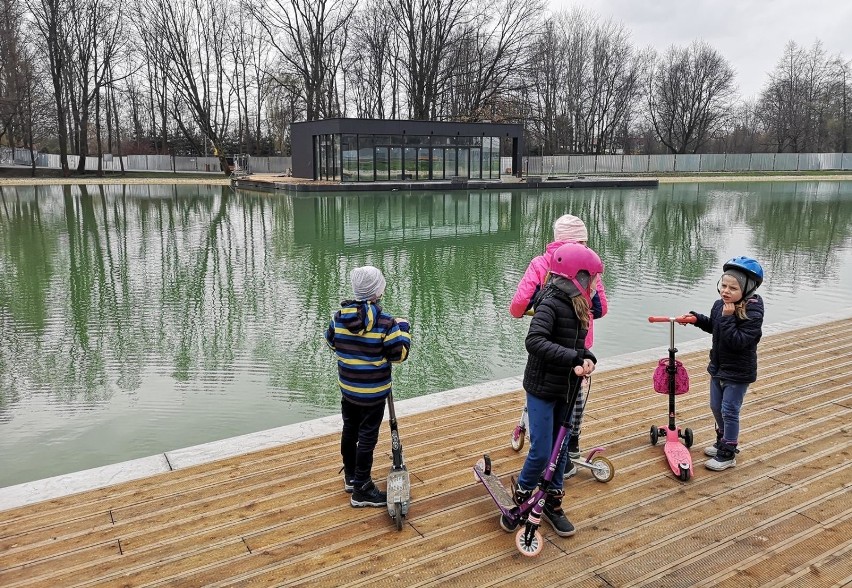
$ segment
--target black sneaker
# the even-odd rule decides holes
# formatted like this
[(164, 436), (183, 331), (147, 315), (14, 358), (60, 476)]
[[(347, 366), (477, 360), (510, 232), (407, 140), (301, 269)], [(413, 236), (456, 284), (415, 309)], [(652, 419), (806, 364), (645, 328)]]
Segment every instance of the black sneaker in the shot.
[(346, 466), (342, 466), (338, 472), (338, 474), (343, 474), (344, 488), (344, 492), (351, 494), (354, 489), (354, 484), (353, 480), (351, 476), (344, 472)]
[(351, 507), (386, 507), (387, 501), (387, 497), (386, 493), (379, 490), (371, 480), (358, 487), (354, 487), (350, 501)]
[(554, 492), (550, 491), (547, 496), (542, 514), (544, 520), (548, 522), (559, 537), (568, 537), (573, 536), (576, 532), (575, 528), (565, 515), (562, 505), (563, 491)]
[(572, 459), (576, 459), (580, 458), (579, 437), (573, 435), (569, 437), (568, 446), (568, 456)]

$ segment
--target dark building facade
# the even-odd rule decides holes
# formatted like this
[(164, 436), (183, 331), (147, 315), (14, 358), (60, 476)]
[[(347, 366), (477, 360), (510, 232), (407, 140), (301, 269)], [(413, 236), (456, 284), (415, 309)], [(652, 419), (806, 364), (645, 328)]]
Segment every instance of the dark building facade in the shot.
[[(292, 173), (295, 177), (347, 182), (408, 181), (435, 181), (455, 178), (499, 180), (501, 173), (520, 174), (523, 148), (522, 124), (462, 123), (406, 120), (353, 119), (339, 118), (296, 123), (291, 125)], [(501, 148), (504, 144), (507, 151), (511, 148), (512, 170), (500, 170)]]

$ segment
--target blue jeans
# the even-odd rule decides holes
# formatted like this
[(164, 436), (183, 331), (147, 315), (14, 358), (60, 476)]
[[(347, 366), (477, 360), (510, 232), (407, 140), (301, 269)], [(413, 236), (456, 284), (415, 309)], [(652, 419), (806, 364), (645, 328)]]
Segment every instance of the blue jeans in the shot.
[(710, 384), (710, 407), (716, 423), (717, 430), (722, 436), (722, 440), (728, 444), (737, 444), (740, 426), (739, 417), (744, 398), (749, 385), (748, 383), (726, 381), (715, 377), (711, 377)]
[[(517, 482), (522, 490), (533, 490), (538, 484), (550, 462), (551, 453), (560, 428), (569, 410), (567, 403), (563, 402), (543, 400), (527, 393), (526, 400), (529, 424), (530, 448)], [(551, 488), (560, 491), (563, 487), (564, 476), (567, 460), (567, 451), (565, 455), (558, 463), (553, 476)]]

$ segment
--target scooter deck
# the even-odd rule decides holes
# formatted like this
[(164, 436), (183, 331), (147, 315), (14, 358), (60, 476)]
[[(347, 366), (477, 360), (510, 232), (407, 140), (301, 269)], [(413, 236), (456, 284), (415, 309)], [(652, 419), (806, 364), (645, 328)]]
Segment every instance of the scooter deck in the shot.
[(390, 503), (400, 502), (406, 504), (410, 499), (410, 478), (408, 470), (403, 468), (401, 469), (395, 469), (390, 472), (387, 479), (387, 502)]
[(479, 464), (474, 464), (474, 470), (475, 474), (486, 488), (501, 510), (507, 511), (515, 507), (512, 497), (497, 476), (493, 474), (485, 474)]
[(679, 475), (680, 471), (680, 464), (688, 464), (690, 472), (692, 472), (692, 461), (690, 451), (683, 444), (676, 440), (675, 441), (667, 440), (664, 446), (664, 452), (670, 467), (675, 475)]

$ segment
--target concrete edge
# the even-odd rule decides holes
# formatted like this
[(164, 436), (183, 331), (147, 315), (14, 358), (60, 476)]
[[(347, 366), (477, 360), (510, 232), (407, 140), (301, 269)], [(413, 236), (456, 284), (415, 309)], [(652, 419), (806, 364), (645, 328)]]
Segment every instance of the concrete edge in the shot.
[[(325, 417), (171, 451), (156, 455), (0, 488), (0, 511), (138, 479), (156, 474), (189, 467), (277, 446), (339, 432), (343, 421), (339, 415)], [(396, 402), (395, 408), (399, 418), (451, 405), (489, 398), (522, 389), (522, 376), (518, 375)], [(852, 318), (852, 306), (839, 311), (808, 316), (764, 326), (764, 337), (802, 328)], [(597, 372), (604, 372), (656, 360), (667, 355), (667, 345), (599, 360)], [(709, 349), (711, 341), (709, 335), (698, 339), (676, 344), (680, 353), (689, 353)]]

